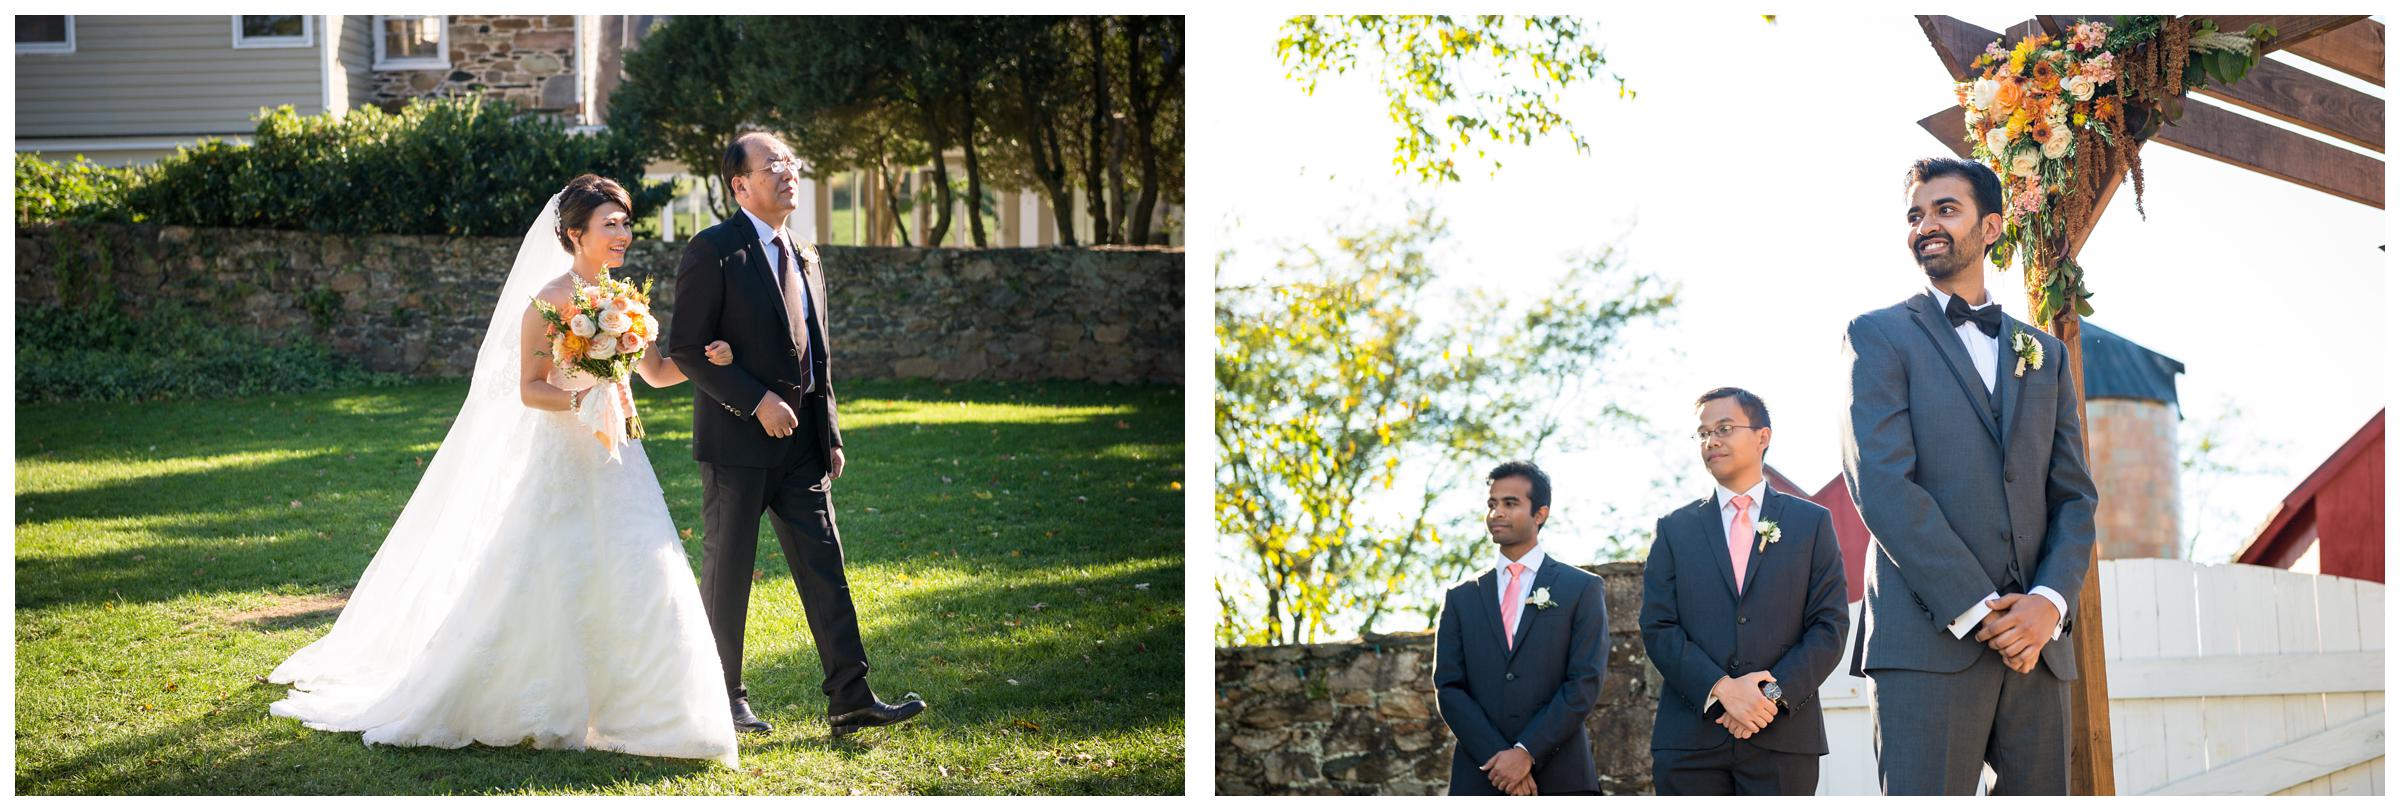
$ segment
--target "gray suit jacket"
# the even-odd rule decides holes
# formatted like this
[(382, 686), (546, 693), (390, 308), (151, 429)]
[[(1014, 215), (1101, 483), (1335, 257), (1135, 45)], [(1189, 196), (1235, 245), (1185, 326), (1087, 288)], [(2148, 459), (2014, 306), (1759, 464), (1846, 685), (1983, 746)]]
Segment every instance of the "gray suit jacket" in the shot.
[(1500, 793), (1478, 767), (1502, 750), (1522, 742), (1534, 761), (1533, 773), (1540, 795), (1599, 789), (1586, 722), (1604, 681), (1609, 646), (1605, 595), (1600, 577), (1547, 557), (1526, 592), (1547, 588), (1555, 608), (1522, 608), (1512, 649), (1504, 635), (1498, 603), (1500, 583), (1493, 570), (1455, 585), (1446, 593), (1438, 627), (1434, 676), (1440, 714), (1457, 739), (1449, 788), (1451, 795), (1490, 795)]
[[(1986, 392), (1966, 349), (1929, 292), (1852, 319), (1845, 334), (1850, 396), (1842, 421), (1843, 465), (1848, 488), (1873, 538), (1852, 673), (1891, 668), (1947, 673), (1962, 671), (1977, 660), (1986, 645), (1951, 635), (1945, 627), (1990, 592), (2015, 593), (2046, 585), (2068, 599), (2065, 633), (2073, 633), (2074, 607), (2092, 555), (2096, 493), (2084, 460), (2084, 439), (2074, 406), (2076, 390), (2061, 342), (2012, 318), (2004, 318), (1995, 391)], [(2041, 650), (2041, 661), (2062, 681), (2078, 677), (2071, 637), (2064, 635)], [(2042, 348), (2045, 364), (2017, 378), (2009, 339), (2017, 332), (2032, 334)]]

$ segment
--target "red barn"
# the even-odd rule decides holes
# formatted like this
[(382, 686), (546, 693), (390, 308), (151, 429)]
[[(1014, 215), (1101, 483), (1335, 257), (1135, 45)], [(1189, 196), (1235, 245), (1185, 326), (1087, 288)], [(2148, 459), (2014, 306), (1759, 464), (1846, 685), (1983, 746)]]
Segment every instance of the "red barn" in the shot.
[(2385, 493), (2384, 448), (2384, 411), (2378, 411), (2369, 421), (2293, 491), (2236, 560), (2241, 563), (2291, 569), (2313, 554), (2317, 573), (2384, 583)]

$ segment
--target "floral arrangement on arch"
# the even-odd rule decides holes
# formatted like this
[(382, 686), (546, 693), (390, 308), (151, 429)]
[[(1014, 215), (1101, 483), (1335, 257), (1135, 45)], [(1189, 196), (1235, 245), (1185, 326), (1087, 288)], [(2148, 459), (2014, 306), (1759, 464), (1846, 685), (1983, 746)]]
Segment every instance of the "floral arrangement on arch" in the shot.
[(2136, 145), (2182, 115), (2183, 94), (2212, 80), (2230, 85), (2256, 64), (2274, 29), (2253, 24), (2245, 33), (2221, 33), (2210, 19), (2189, 21), (2167, 16), (2130, 16), (2107, 22), (2078, 20), (2063, 39), (2037, 33), (2005, 49), (1997, 39), (1970, 66), (1982, 75), (1956, 86), (1973, 157), (1989, 165), (2002, 179), (2005, 204), (2003, 235), (1992, 245), (1991, 260), (2002, 269), (2022, 257), (2037, 324), (2047, 324), (2071, 303), (2079, 315), (2090, 315), (2089, 292), (2069, 251), (2069, 235), (2086, 227), (2095, 214), (2092, 189), (2130, 171), (2138, 209), (2144, 183)]

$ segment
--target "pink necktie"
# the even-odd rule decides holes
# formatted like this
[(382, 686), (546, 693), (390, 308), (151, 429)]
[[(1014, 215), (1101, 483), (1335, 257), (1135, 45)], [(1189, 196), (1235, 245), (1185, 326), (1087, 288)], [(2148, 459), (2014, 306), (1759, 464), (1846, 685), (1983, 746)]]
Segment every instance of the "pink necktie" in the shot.
[(1745, 577), (1750, 545), (1754, 539), (1754, 528), (1748, 512), (1753, 500), (1747, 494), (1735, 496), (1731, 501), (1736, 511), (1727, 540), (1737, 593), (1741, 590)]
[(1523, 600), (1518, 590), (1522, 580), (1521, 576), (1525, 568), (1523, 564), (1514, 562), (1507, 565), (1510, 576), (1505, 592), (1509, 597), (1510, 601), (1504, 611), (1504, 630), (1509, 648), (1513, 649), (1513, 640), (1518, 619), (1523, 607)]

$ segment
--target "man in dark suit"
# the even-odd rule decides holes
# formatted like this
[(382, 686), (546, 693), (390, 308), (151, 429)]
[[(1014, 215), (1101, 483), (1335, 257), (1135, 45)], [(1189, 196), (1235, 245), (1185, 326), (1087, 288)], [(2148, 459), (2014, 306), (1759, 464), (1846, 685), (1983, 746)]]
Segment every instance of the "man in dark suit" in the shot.
[[(828, 718), (833, 736), (906, 720), (926, 708), (920, 699), (893, 705), (881, 701), (867, 685), (868, 664), (846, 575), (829, 489), (846, 465), (828, 364), (825, 288), (813, 247), (796, 245), (782, 226), (798, 205), (800, 164), (786, 145), (764, 133), (748, 133), (729, 143), (720, 167), (743, 214), (698, 233), (688, 245), (678, 271), (669, 351), (681, 366), (709, 366), (689, 375), (695, 385), (693, 448), (702, 474), (704, 535), (701, 592), (725, 675), (733, 724), (746, 733), (772, 729), (751, 711), (741, 677), (744, 633), (761, 513), (769, 515), (793, 575), (825, 676), (821, 688), (828, 698)], [(737, 353), (733, 366), (714, 366), (699, 354), (714, 340), (726, 340)]]
[(1540, 548), (1539, 533), (1549, 514), (1550, 483), (1546, 474), (1528, 462), (1507, 462), (1490, 472), (1486, 524), (1499, 554), (1493, 568), (1450, 588), (1445, 597), (1437, 634), (1434, 679), (1441, 716), (1457, 738), (1448, 793), (1455, 795), (1597, 794), (1597, 774), (1585, 723), (1604, 681), (1608, 643), (1605, 598), (1600, 577), (1548, 557)]
[(1772, 490), (1765, 482), (1763, 457), (1772, 440), (1771, 416), (1762, 399), (1740, 388), (1710, 390), (1697, 401), (1700, 456), (1716, 484), (1713, 494), (1660, 518), (1645, 569), (1641, 627), (1645, 648), (1664, 683), (1651, 738), (1655, 789), (1659, 795), (1809, 795), (1816, 791), (1820, 757), (1829, 751), (1816, 690), (1839, 663), (1848, 625), (1844, 571), (1829, 512), (1814, 503)]
[(1879, 772), (1886, 794), (1972, 794), (1987, 762), (1997, 775), (1992, 794), (2064, 794), (2069, 784), (2068, 683), (2077, 677), (2071, 597), (2080, 592), (2092, 555), (2096, 493), (2086, 467), (2074, 387), (2060, 342), (2003, 313), (1986, 291), (1984, 254), (2003, 228), (2000, 180), (1982, 163), (1932, 157), (1913, 164), (1906, 183), (1907, 244), (1929, 281), (1922, 293), (1851, 320), (1845, 336), (1850, 398), (1842, 422), (1844, 476), (1874, 541), (1853, 671), (1874, 679)]

